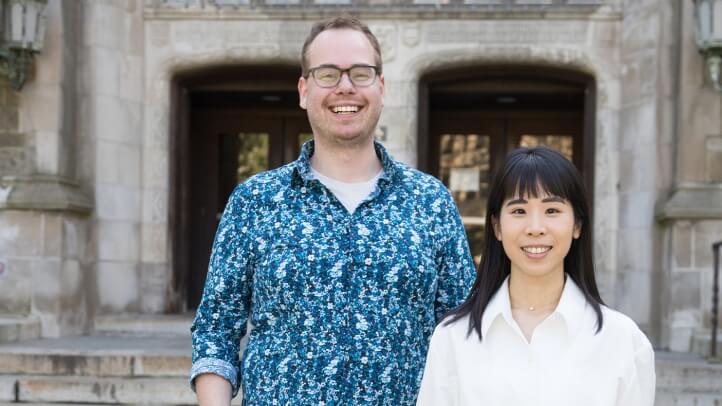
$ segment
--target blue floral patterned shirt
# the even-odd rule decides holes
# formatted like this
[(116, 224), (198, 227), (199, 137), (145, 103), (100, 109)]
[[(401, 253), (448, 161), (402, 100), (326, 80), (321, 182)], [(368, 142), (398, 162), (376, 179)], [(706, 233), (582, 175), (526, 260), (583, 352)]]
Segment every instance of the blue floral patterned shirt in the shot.
[[(216, 373), (231, 382), (235, 396), (241, 384), (246, 405), (414, 405), (431, 333), (443, 314), (464, 301), (475, 275), (464, 229), (452, 197), (440, 181), (393, 160), (379, 143), (374, 145), (384, 169), (374, 192), (351, 215), (327, 188), (313, 178), (309, 167), (314, 142), (305, 143), (299, 159), (278, 169), (256, 175), (234, 189), (220, 222), (212, 251), (204, 293), (192, 327), (193, 355), (191, 378), (203, 373)], [(240, 362), (238, 341), (245, 335), (248, 316), (254, 327)]]

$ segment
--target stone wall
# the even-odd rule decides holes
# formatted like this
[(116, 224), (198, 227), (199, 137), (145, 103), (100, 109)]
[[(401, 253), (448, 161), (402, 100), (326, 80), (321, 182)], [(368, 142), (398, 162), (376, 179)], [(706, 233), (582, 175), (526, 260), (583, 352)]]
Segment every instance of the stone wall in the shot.
[(713, 267), (711, 244), (722, 240), (722, 175), (720, 171), (719, 140), (722, 133), (722, 98), (707, 81), (704, 70), (704, 59), (698, 52), (694, 37), (693, 5), (684, 1), (679, 12), (681, 23), (678, 77), (677, 83), (679, 95), (675, 118), (676, 131), (673, 180), (674, 184), (673, 190), (660, 201), (658, 215), (660, 234), (664, 239), (664, 252), (661, 272), (664, 277), (664, 286), (661, 292), (664, 299), (660, 305), (664, 312), (660, 318), (661, 330), (661, 347), (683, 352), (693, 350), (706, 354), (709, 348)]
[(141, 1), (82, 1), (81, 33), (78, 44), (80, 79), (78, 89), (78, 114), (81, 163), (80, 178), (93, 191), (95, 210), (91, 219), (94, 281), (93, 309), (99, 314), (137, 312), (142, 309), (139, 264), (142, 246), (141, 241), (140, 222), (142, 210), (141, 191), (142, 106), (143, 26)]
[(0, 103), (3, 107), (0, 122), (0, 163), (0, 255), (7, 265), (0, 284), (0, 314), (29, 317), (40, 320), (42, 336), (54, 336), (79, 333), (87, 326), (88, 314), (87, 219), (90, 203), (75, 178), (77, 155), (75, 116), (75, 45), (78, 10), (74, 2), (51, 1), (48, 6), (48, 21), (45, 51), (35, 58), (34, 68), (21, 92), (12, 91), (5, 81), (0, 82)]

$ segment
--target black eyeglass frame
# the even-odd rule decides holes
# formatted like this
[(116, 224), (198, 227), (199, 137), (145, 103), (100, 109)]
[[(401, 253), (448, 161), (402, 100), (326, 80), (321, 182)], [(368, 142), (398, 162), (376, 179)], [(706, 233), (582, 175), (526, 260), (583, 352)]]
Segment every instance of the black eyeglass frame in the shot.
[[(345, 72), (352, 85), (356, 87), (368, 87), (374, 84), (381, 73), (382, 72), (381, 67), (373, 65), (359, 64), (355, 64), (346, 69), (342, 69), (338, 66), (329, 64), (327, 65), (322, 65), (308, 69), (304, 78), (307, 79), (312, 76), (314, 81), (319, 87), (326, 88), (335, 88), (340, 82)], [(350, 72), (353, 68), (372, 68), (374, 72), (373, 80), (369, 84), (363, 85), (359, 85), (355, 83), (351, 77)], [(326, 69), (328, 68), (335, 69), (340, 72), (337, 82), (333, 85), (323, 85), (319, 83), (314, 73), (320, 69)]]

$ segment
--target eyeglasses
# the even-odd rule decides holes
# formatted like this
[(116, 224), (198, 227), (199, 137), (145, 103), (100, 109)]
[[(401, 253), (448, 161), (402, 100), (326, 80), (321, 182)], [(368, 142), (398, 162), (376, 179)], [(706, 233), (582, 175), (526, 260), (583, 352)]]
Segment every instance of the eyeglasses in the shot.
[(372, 85), (375, 81), (380, 69), (378, 67), (369, 65), (354, 65), (347, 69), (342, 69), (337, 66), (331, 65), (324, 65), (309, 69), (306, 77), (312, 76), (315, 82), (319, 87), (326, 88), (336, 87), (340, 83), (343, 73), (346, 73), (352, 84), (357, 87), (366, 87)]

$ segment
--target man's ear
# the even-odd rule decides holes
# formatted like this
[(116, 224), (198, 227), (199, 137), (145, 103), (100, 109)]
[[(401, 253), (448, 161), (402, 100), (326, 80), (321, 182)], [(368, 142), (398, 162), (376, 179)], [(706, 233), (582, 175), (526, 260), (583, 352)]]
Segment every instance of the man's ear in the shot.
[(306, 94), (307, 90), (306, 83), (306, 79), (302, 76), (301, 75), (298, 82), (299, 104), (300, 107), (305, 110), (306, 108)]
[(492, 216), (491, 219), (492, 225), (494, 232), (495, 237), (500, 241), (502, 240), (500, 224), (496, 218)]

